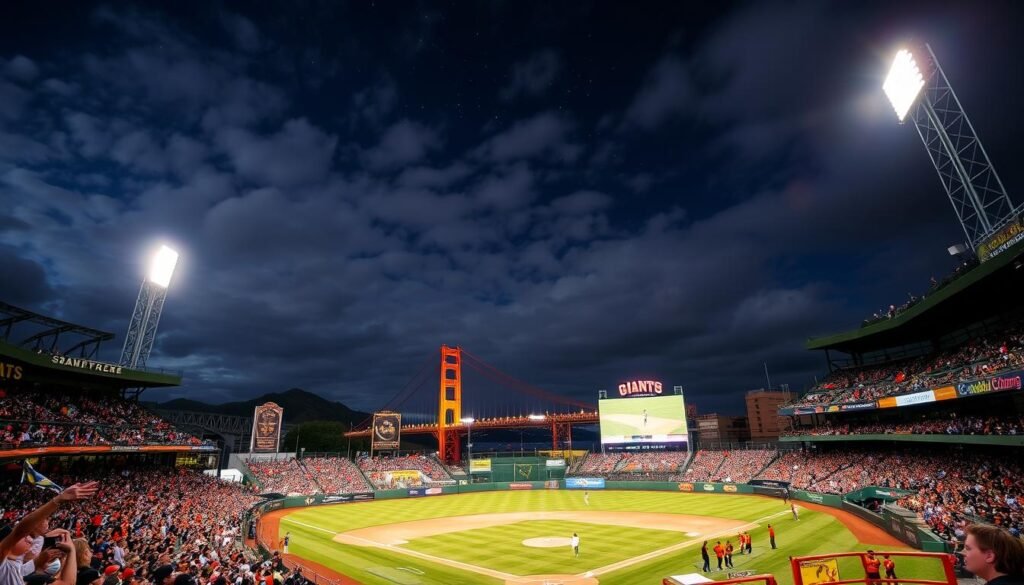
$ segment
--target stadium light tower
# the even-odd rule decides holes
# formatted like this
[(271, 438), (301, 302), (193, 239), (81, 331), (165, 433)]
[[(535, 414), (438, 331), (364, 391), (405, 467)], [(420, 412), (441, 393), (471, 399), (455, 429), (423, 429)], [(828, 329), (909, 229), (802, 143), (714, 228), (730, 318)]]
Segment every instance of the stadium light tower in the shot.
[(1020, 210), (1015, 208), (988, 157), (975, 131), (929, 45), (925, 44), (920, 48), (899, 50), (882, 88), (892, 104), (901, 123), (908, 117), (912, 120), (926, 148), (972, 248), (976, 248), (1016, 218)]
[(169, 284), (178, 259), (178, 253), (165, 245), (160, 248), (152, 259), (149, 272), (141, 287), (125, 339), (120, 365), (129, 368), (144, 367), (154, 344), (157, 329)]
[(471, 434), (472, 430), (472, 424), (476, 422), (476, 419), (472, 417), (465, 417), (460, 419), (460, 423), (461, 422), (466, 425), (468, 433), (467, 440), (468, 453), (467, 457), (470, 461), (469, 465), (471, 466), (472, 456), (472, 438)]

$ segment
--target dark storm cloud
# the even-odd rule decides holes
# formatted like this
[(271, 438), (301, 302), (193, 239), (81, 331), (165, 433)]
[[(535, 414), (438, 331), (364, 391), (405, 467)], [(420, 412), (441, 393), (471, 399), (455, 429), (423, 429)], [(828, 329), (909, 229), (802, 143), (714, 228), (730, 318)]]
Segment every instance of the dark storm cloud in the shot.
[[(655, 51), (624, 52), (608, 70), (580, 58), (615, 39), (566, 34), (564, 43), (489, 54), (506, 43), (465, 30), (445, 11), (375, 24), (322, 25), (343, 41), (325, 47), (306, 27), (296, 32), (272, 17), (212, 10), (213, 39), (187, 19), (95, 9), (86, 36), (57, 52), (19, 48), (0, 57), (0, 298), (121, 334), (125, 328), (149, 249), (165, 240), (182, 250), (152, 363), (186, 370), (186, 384), (171, 394), (227, 400), (298, 385), (362, 408), (378, 407), (407, 383), (441, 343), (456, 344), (538, 386), (586, 398), (628, 376), (646, 374), (683, 386), (702, 409), (741, 410), (736, 394), (762, 385), (765, 360), (775, 380), (803, 387), (823, 368), (819, 357), (802, 349), (806, 336), (854, 326), (871, 310), (927, 285), (927, 277), (946, 268), (944, 247), (957, 231), (913, 130), (896, 125), (874, 78), (842, 73), (841, 62), (866, 71), (886, 65), (850, 31), (877, 18), (869, 15), (845, 24), (818, 3), (739, 8), (685, 44), (660, 38)], [(649, 33), (624, 26), (615, 34), (638, 39)], [(801, 82), (807, 71), (821, 71), (813, 83)]]

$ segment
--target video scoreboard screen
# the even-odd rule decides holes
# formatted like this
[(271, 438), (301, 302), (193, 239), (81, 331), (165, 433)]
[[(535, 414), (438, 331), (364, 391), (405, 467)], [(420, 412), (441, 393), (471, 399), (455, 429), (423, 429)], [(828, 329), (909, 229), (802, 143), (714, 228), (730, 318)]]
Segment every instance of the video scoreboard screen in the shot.
[(599, 414), (602, 446), (607, 450), (684, 450), (688, 448), (688, 433), (685, 410), (684, 397), (680, 394), (669, 395), (603, 399), (599, 401)]

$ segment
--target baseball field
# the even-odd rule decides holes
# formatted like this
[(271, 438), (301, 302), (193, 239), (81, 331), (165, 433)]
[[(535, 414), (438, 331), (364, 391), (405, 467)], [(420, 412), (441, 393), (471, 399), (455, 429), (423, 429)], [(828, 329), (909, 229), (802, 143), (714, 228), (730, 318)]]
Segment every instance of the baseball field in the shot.
[[(487, 492), (355, 503), (272, 512), (261, 519), (260, 532), (266, 542), (290, 533), (289, 559), (343, 582), (379, 585), (530, 584), (594, 585), (660, 583), (664, 576), (701, 572), (700, 544), (708, 539), (710, 551), (717, 541), (738, 546), (737, 534), (742, 530), (752, 535), (752, 555), (733, 554), (734, 568), (719, 571), (713, 552), (709, 577), (720, 581), (736, 570), (776, 574), (780, 584), (793, 584), (788, 557), (849, 551), (909, 550), (880, 530), (846, 513), (802, 506), (798, 522), (781, 500), (756, 496), (630, 491), (590, 491), (588, 506), (582, 492), (569, 490)], [(896, 569), (899, 577), (941, 578), (941, 567), (932, 559), (900, 558)], [(856, 559), (845, 559), (838, 565), (842, 579), (864, 577)], [(774, 525), (778, 549), (771, 550), (766, 525)], [(574, 532), (579, 536), (579, 556), (575, 555), (569, 543)]]

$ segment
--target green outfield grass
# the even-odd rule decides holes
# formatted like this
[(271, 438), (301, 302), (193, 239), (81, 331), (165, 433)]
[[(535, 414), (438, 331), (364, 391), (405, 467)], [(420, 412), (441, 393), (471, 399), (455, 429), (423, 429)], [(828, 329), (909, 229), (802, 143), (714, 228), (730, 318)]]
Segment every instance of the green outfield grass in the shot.
[[(499, 584), (499, 579), (382, 549), (343, 545), (332, 540), (335, 534), (354, 529), (422, 519), (454, 517), (475, 514), (540, 511), (631, 511), (702, 515), (759, 523), (752, 531), (754, 555), (734, 557), (735, 570), (752, 570), (776, 574), (780, 584), (793, 584), (788, 558), (794, 556), (866, 550), (840, 522), (827, 514), (803, 510), (799, 522), (793, 520), (780, 500), (751, 496), (653, 492), (591, 491), (589, 508), (583, 504), (581, 492), (567, 490), (489, 492), (315, 507), (298, 510), (281, 519), (280, 533), (291, 532), (290, 552), (348, 575), (368, 585), (410, 585)], [(517, 575), (552, 573), (578, 574), (688, 539), (672, 532), (557, 521), (527, 521), (511, 525), (463, 531), (416, 539), (402, 546), (423, 553)], [(682, 550), (599, 576), (601, 585), (654, 583), (671, 574), (701, 572), (699, 540)], [(575, 529), (581, 535), (581, 559), (572, 558), (568, 550), (529, 548), (521, 540), (537, 536), (570, 536)], [(941, 570), (937, 563), (915, 559), (896, 559), (899, 577), (941, 578)], [(843, 578), (863, 577), (855, 561), (843, 561), (840, 566)], [(778, 550), (769, 549), (766, 525), (769, 521), (776, 527)], [(725, 571), (708, 574), (713, 579), (727, 579)]]

